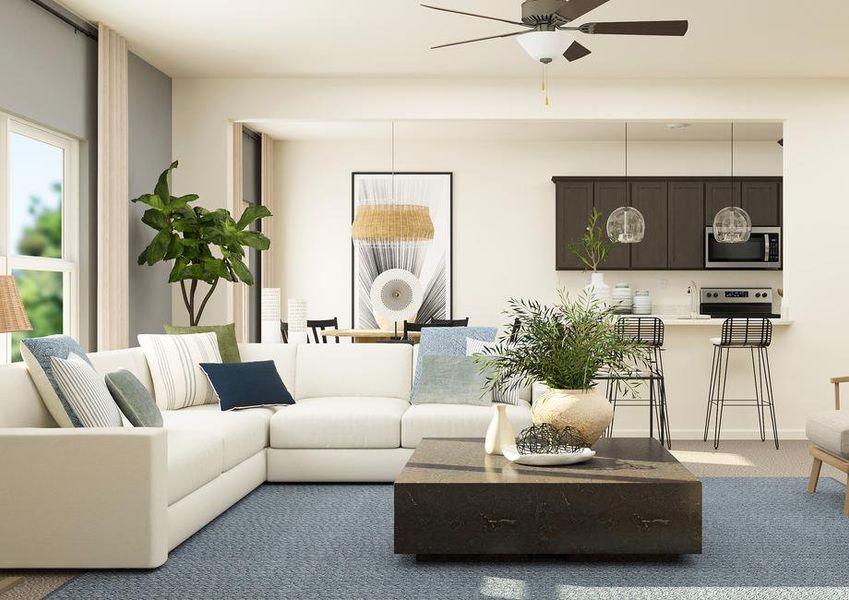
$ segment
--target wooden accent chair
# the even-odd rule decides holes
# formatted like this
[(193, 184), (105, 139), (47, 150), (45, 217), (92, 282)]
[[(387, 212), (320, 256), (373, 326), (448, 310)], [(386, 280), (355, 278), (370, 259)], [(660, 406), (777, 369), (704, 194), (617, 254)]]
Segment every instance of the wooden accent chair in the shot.
[[(849, 382), (849, 376), (831, 378), (834, 389), (835, 410), (811, 414), (808, 418), (806, 426), (806, 433), (808, 438), (813, 444), (808, 448), (813, 461), (808, 488), (808, 493), (815, 493), (823, 462), (847, 474), (849, 480), (849, 411), (841, 411), (840, 402), (840, 384)], [(844, 515), (849, 516), (849, 481), (847, 481), (847, 488), (844, 506)]]

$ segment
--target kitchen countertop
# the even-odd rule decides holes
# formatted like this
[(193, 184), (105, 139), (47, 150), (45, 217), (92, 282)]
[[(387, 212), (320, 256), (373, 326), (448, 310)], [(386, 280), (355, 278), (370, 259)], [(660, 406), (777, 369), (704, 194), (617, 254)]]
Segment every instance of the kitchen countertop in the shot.
[[(665, 326), (720, 326), (725, 320), (725, 318), (692, 318), (680, 315), (666, 315), (660, 314), (658, 315), (648, 315), (658, 317), (663, 321)], [(774, 326), (788, 326), (793, 324), (793, 321), (789, 319), (773, 318), (771, 320)]]

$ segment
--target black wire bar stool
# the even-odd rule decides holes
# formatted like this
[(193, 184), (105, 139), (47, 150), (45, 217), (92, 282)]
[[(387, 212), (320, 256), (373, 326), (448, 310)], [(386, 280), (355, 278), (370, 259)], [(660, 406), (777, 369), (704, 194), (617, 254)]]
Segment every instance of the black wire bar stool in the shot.
[[(714, 348), (704, 435), (704, 442), (708, 440), (712, 413), (715, 407), (714, 422), (714, 448), (718, 449), (720, 439), (724, 406), (756, 406), (761, 441), (766, 441), (766, 419), (765, 408), (769, 410), (775, 448), (779, 448), (772, 382), (768, 350), (772, 342), (773, 326), (768, 318), (728, 318), (723, 322), (721, 337), (711, 339)], [(755, 394), (755, 398), (743, 399), (726, 398), (726, 386), (728, 378), (728, 367), (731, 350), (748, 350), (751, 357)]]
[[(613, 405), (615, 418), (615, 412), (618, 406), (649, 406), (649, 435), (654, 438), (656, 421), (659, 441), (671, 450), (672, 444), (669, 422), (662, 354), (665, 334), (663, 321), (657, 317), (625, 316), (619, 318), (616, 324), (617, 333), (638, 342), (645, 352), (646, 368), (638, 368), (629, 373), (617, 375), (609, 375), (598, 377), (606, 380), (606, 396)], [(646, 382), (649, 394), (649, 398), (620, 398), (621, 387), (625, 382)], [(611, 422), (606, 435), (613, 436), (614, 421)]]

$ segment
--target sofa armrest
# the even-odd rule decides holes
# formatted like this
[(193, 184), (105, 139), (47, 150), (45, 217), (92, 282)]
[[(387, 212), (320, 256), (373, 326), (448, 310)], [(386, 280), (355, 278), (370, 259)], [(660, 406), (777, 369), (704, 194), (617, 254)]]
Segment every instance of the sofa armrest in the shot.
[(167, 480), (166, 435), (164, 429), (136, 428), (5, 428), (0, 432), (0, 568), (151, 568), (163, 564), (167, 558)]

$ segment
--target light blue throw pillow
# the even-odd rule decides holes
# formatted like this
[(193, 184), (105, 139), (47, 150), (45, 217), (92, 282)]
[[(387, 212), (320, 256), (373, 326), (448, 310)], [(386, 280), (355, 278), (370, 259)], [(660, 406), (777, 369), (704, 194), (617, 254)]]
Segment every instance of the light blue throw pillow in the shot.
[(462, 357), (466, 356), (466, 339), (469, 338), (486, 342), (494, 342), (497, 334), (497, 328), (493, 327), (427, 327), (422, 329), (411, 395), (411, 401), (415, 396), (418, 383), (421, 372), (423, 357), (430, 355), (436, 355)]
[(426, 355), (423, 360), (420, 380), (411, 401), (412, 404), (459, 404), (483, 406), (490, 406), (492, 402), (492, 393), (486, 389), (486, 378), (472, 358), (463, 356)]

